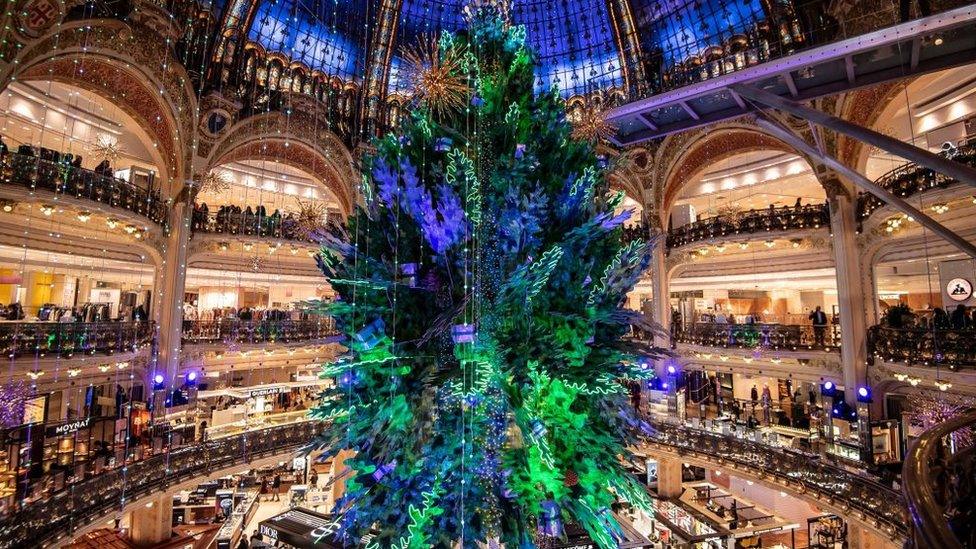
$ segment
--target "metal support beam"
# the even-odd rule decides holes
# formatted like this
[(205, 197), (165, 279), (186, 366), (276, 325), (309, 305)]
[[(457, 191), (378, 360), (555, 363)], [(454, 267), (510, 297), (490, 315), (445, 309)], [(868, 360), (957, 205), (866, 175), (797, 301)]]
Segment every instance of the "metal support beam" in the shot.
[(793, 101), (751, 86), (735, 85), (732, 89), (749, 100), (789, 113), (819, 125), (847, 135), (865, 143), (869, 144), (972, 186), (976, 187), (976, 169), (948, 159), (915, 146), (841, 119), (818, 110), (807, 107)]
[(830, 155), (822, 154), (804, 140), (789, 130), (766, 118), (761, 117), (757, 119), (757, 124), (779, 139), (811, 158), (815, 159), (904, 214), (909, 216), (972, 258), (976, 260), (976, 246), (961, 237), (902, 199), (888, 192), (863, 175), (848, 167)]

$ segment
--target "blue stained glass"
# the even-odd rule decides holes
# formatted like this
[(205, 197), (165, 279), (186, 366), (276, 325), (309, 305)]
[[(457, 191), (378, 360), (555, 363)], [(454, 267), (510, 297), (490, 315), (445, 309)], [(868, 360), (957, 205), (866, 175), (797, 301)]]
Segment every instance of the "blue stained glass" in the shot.
[(634, 5), (638, 27), (641, 31), (643, 48), (647, 51), (660, 50), (667, 65), (681, 62), (693, 55), (697, 55), (710, 46), (719, 45), (733, 35), (748, 33), (757, 22), (766, 18), (759, 0), (701, 0), (694, 2), (667, 0), (635, 0)]
[(301, 0), (268, 0), (260, 4), (248, 37), (270, 51), (280, 52), (295, 61), (301, 61), (310, 67), (347, 80), (357, 81), (361, 79), (365, 60), (364, 28), (369, 6), (366, 1), (332, 2), (316, 2), (310, 6)]

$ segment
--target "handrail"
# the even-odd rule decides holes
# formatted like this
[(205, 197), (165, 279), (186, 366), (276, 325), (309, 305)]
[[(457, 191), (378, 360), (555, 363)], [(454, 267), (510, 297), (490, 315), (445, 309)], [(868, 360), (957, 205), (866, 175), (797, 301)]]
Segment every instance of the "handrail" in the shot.
[(43, 357), (49, 354), (59, 354), (68, 358), (76, 353), (93, 354), (100, 351), (108, 355), (118, 352), (135, 351), (141, 345), (150, 342), (154, 331), (154, 323), (146, 321), (118, 322), (105, 321), (101, 322), (0, 322), (0, 349), (9, 359), (22, 356)]
[(698, 322), (672, 331), (672, 336), (675, 343), (682, 343), (713, 347), (746, 349), (763, 348), (792, 351), (821, 349), (828, 350), (837, 350), (840, 344), (840, 325), (832, 324), (825, 327), (822, 336), (818, 335), (813, 326), (808, 324), (800, 325), (770, 324), (738, 324)]
[(0, 521), (0, 549), (27, 547), (42, 547), (53, 542), (56, 537), (68, 534), (115, 510), (122, 510), (125, 504), (155, 492), (163, 492), (168, 488), (196, 477), (303, 446), (312, 440), (319, 426), (318, 422), (306, 421), (242, 433), (237, 436), (208, 441), (162, 453), (72, 485), (52, 496), (28, 505)]
[(233, 318), (225, 318), (217, 320), (183, 320), (182, 339), (184, 343), (276, 343), (286, 343), (294, 341), (306, 341), (327, 338), (338, 335), (333, 320), (328, 317), (317, 317), (303, 320), (280, 319), (276, 320), (244, 320)]
[(705, 454), (742, 469), (801, 485), (803, 489), (829, 501), (838, 500), (883, 524), (888, 533), (906, 537), (908, 533), (904, 517), (904, 506), (899, 493), (891, 488), (839, 466), (822, 461), (819, 456), (772, 446), (653, 419), (648, 419), (642, 429), (648, 441), (673, 448), (680, 454), (691, 453)]
[(668, 249), (680, 247), (704, 240), (725, 238), (732, 239), (745, 235), (764, 234), (776, 231), (782, 232), (795, 230), (812, 229), (829, 226), (829, 208), (827, 203), (794, 207), (784, 207), (753, 210), (735, 214), (724, 214), (699, 220), (689, 224), (669, 229), (667, 243)]
[(2, 183), (13, 184), (32, 190), (40, 189), (81, 199), (92, 200), (109, 206), (123, 209), (142, 216), (159, 225), (165, 225), (167, 209), (165, 203), (159, 196), (158, 192), (152, 192), (110, 175), (98, 174), (91, 170), (72, 166), (66, 163), (45, 159), (38, 156), (10, 152), (2, 157)]
[(314, 242), (309, 234), (300, 227), (296, 215), (290, 212), (267, 215), (259, 215), (255, 213), (227, 211), (203, 211), (195, 208), (192, 215), (191, 229), (195, 232), (214, 234), (224, 234), (238, 236), (255, 236), (297, 241)]
[(882, 325), (875, 325), (868, 328), (867, 347), (869, 356), (873, 359), (878, 359), (888, 362), (927, 366), (944, 366), (952, 370), (976, 368), (976, 332), (971, 329), (962, 329), (894, 328)]
[(963, 428), (976, 426), (976, 412), (971, 412), (945, 421), (926, 431), (911, 443), (902, 470), (903, 490), (914, 529), (915, 547), (919, 549), (962, 549), (963, 545), (950, 527), (945, 516), (945, 508), (936, 495), (936, 489), (946, 488), (938, 485), (940, 475), (936, 474), (933, 470), (944, 448), (944, 439), (954, 432)]
[[(911, 162), (907, 162), (893, 169), (876, 179), (874, 183), (901, 198), (907, 198), (928, 190), (936, 188), (945, 188), (956, 183), (957, 180)], [(857, 219), (859, 224), (870, 217), (875, 211), (887, 204), (883, 201), (870, 193), (860, 192), (857, 198)], [(957, 162), (976, 167), (976, 140), (971, 140), (952, 151), (942, 154)]]

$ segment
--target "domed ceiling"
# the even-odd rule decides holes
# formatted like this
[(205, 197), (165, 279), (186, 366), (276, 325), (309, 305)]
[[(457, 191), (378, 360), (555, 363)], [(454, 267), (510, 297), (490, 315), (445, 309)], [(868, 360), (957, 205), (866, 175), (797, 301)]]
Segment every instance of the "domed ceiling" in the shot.
[[(565, 97), (598, 89), (624, 88), (628, 69), (649, 52), (657, 53), (663, 63), (672, 64), (739, 33), (745, 33), (766, 16), (761, 0), (515, 0), (510, 8), (513, 22), (526, 28), (527, 41), (538, 54), (537, 90), (557, 86)], [(229, 9), (239, 12), (249, 26), (246, 36), (269, 52), (279, 52), (290, 59), (346, 81), (362, 82), (382, 13), (395, 13), (390, 41), (388, 90), (393, 94), (403, 89), (398, 74), (404, 45), (415, 43), (421, 35), (457, 30), (464, 24), (463, 11), (464, 0), (254, 0), (257, 6), (238, 2)]]

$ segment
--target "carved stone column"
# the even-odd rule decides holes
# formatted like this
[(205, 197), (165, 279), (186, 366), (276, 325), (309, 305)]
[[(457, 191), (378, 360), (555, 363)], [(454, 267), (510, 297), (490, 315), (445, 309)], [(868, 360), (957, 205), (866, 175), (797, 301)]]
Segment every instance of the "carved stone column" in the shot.
[(856, 390), (867, 383), (867, 349), (866, 345), (867, 327), (867, 297), (864, 293), (862, 263), (856, 237), (856, 194), (851, 185), (846, 185), (834, 174), (818, 176), (826, 191), (830, 212), (830, 226), (832, 237), (840, 317), (841, 353), (846, 401), (853, 406), (856, 402)]
[[(662, 236), (654, 247), (650, 268), (652, 283), (652, 305), (651, 315), (653, 320), (666, 330), (670, 330), (671, 315), (670, 298), (670, 292), (666, 259), (666, 245)], [(654, 340), (655, 347), (670, 348), (670, 338), (665, 335), (655, 335)], [(666, 374), (663, 360), (658, 360), (655, 369), (658, 376), (663, 379)]]
[(187, 250), (191, 232), (190, 227), (192, 209), (184, 200), (180, 200), (170, 209), (169, 232), (165, 241), (162, 264), (157, 267), (156, 274), (153, 318), (157, 324), (158, 354), (156, 364), (148, 369), (150, 378), (160, 373), (164, 375), (166, 387), (175, 386), (175, 377), (179, 368), (181, 344), (183, 305), (186, 273)]
[(683, 489), (682, 482), (682, 462), (676, 459), (657, 459), (657, 492), (660, 497), (668, 499), (680, 497)]

